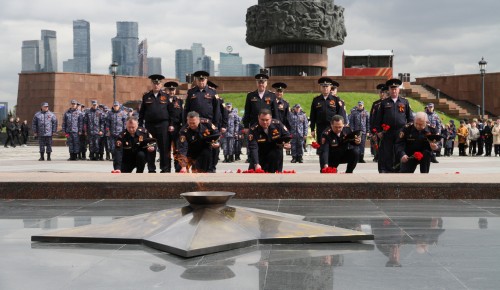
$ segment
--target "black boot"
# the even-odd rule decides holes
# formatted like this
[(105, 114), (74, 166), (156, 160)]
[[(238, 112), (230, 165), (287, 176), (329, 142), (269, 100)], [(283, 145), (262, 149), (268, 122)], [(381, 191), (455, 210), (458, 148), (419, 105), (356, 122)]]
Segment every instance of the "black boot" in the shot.
[(292, 163), (296, 163), (297, 161), (295, 157), (296, 156), (293, 156), (291, 162)]
[(236, 154), (235, 158), (235, 162), (236, 161), (242, 160), (240, 158), (240, 155), (238, 154)]
[(106, 160), (108, 160), (109, 162), (110, 158), (110, 153), (108, 152), (106, 152)]
[(297, 156), (297, 162), (299, 163), (303, 163), (303, 161), (302, 156)]
[(81, 160), (86, 160), (86, 152), (82, 152), (84, 153), (81, 153)]
[(102, 161), (104, 160), (103, 155), (105, 154), (103, 153), (99, 153), (99, 160)]
[(228, 163), (229, 161), (229, 157), (226, 155), (224, 155), (224, 159), (223, 163)]
[(44, 157), (44, 153), (40, 153), (40, 156), (39, 161), (44, 161), (45, 160)]
[(230, 163), (234, 162), (234, 155), (230, 155), (229, 157), (229, 161)]
[(51, 153), (47, 152), (47, 161), (51, 161)]
[(97, 160), (97, 153), (95, 153), (91, 152), (89, 158), (90, 160), (95, 161)]
[(69, 161), (75, 160), (73, 158), (73, 153), (70, 153), (70, 157), (66, 160)]

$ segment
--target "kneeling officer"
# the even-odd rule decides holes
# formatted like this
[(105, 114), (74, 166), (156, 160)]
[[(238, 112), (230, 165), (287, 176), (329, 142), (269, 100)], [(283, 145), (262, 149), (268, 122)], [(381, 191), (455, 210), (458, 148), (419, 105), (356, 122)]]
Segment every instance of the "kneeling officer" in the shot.
[(155, 141), (145, 128), (138, 126), (138, 118), (133, 116), (127, 118), (126, 126), (126, 130), (120, 134), (116, 142), (116, 157), (113, 162), (114, 169), (119, 170), (124, 173), (131, 173), (135, 167), (137, 173), (143, 173), (147, 161), (154, 153), (156, 149)]
[(352, 173), (358, 163), (359, 157), (358, 145), (361, 143), (361, 131), (352, 131), (351, 128), (344, 126), (344, 118), (339, 115), (334, 115), (331, 120), (330, 127), (323, 132), (321, 136), (321, 146), (319, 150), (320, 158), (320, 168), (333, 167), (337, 168), (341, 163), (347, 163), (346, 173)]

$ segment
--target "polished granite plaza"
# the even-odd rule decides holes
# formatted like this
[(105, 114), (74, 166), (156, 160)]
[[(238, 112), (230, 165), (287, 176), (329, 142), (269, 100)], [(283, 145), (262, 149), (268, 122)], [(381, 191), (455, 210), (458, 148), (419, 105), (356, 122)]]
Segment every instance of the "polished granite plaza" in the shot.
[(260, 200), (244, 200), (235, 198), (227, 204), (305, 216), (310, 221), (373, 233), (375, 242), (302, 245), (260, 245), (186, 259), (138, 245), (112, 244), (59, 244), (30, 242), (30, 236), (54, 230), (92, 224), (100, 224), (128, 216), (182, 206), (187, 204), (182, 200), (0, 200), (0, 289), (246, 289), (499, 289), (500, 281), (500, 200)]

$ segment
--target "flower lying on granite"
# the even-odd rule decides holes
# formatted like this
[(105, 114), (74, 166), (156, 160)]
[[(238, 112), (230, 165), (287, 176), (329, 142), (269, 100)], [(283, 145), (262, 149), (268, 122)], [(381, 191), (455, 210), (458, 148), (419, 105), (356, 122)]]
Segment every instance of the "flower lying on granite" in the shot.
[(321, 169), (321, 173), (337, 173), (337, 168), (333, 167), (326, 167)]
[(318, 144), (318, 143), (313, 141), (311, 145), (313, 147), (311, 148), (318, 149), (320, 148), (320, 144)]

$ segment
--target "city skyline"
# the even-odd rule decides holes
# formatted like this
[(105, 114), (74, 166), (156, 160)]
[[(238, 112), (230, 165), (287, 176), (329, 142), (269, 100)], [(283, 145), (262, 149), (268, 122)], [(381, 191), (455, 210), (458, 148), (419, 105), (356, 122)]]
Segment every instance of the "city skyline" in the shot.
[[(92, 73), (107, 74), (111, 59), (111, 40), (116, 34), (115, 22), (122, 20), (139, 21), (141, 39), (147, 38), (150, 44), (149, 54), (162, 58), (164, 75), (170, 77), (175, 76), (175, 49), (183, 47), (189, 48), (192, 43), (205, 43), (206, 54), (212, 56), (215, 62), (219, 62), (218, 53), (225, 51), (226, 46), (231, 46), (244, 57), (246, 63), (263, 64), (263, 51), (245, 43), (246, 28), (245, 19), (247, 7), (258, 4), (257, 0), (228, 1), (221, 5), (220, 1), (208, 0), (198, 5), (187, 5), (185, 1), (174, 0), (155, 4), (155, 11), (169, 11), (169, 21), (160, 25), (159, 17), (151, 17), (152, 11), (138, 1), (124, 0), (118, 5), (112, 1), (98, 2), (94, 0), (72, 3), (59, 0), (44, 1), (20, 0), (17, 4), (8, 1), (0, 13), (0, 25), (5, 40), (0, 45), (0, 51), (3, 56), (0, 68), (0, 101), (8, 101), (11, 106), (16, 103), (18, 74), (21, 70), (21, 45), (23, 40), (38, 39), (42, 29), (57, 30), (58, 64), (60, 68), (63, 60), (72, 58), (72, 20), (85, 19), (92, 24), (91, 38), (92, 48)], [(495, 51), (500, 41), (496, 35), (500, 25), (495, 14), (500, 7), (497, 1), (485, 0), (473, 5), (462, 0), (452, 2), (406, 1), (383, 0), (375, 2), (367, 0), (337, 0), (334, 4), (344, 6), (347, 35), (344, 45), (329, 50), (328, 75), (341, 75), (341, 56), (344, 49), (394, 49), (395, 57), (394, 68), (395, 74), (402, 72), (410, 73), (412, 78), (424, 76), (462, 74), (479, 74), (478, 63), (482, 56), (488, 62), (487, 73), (500, 71), (500, 55)], [(217, 12), (226, 17), (214, 17), (213, 13), (207, 12), (217, 6)]]

